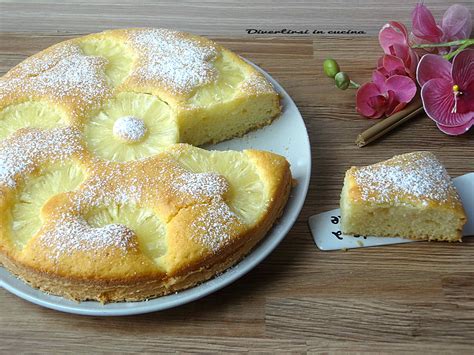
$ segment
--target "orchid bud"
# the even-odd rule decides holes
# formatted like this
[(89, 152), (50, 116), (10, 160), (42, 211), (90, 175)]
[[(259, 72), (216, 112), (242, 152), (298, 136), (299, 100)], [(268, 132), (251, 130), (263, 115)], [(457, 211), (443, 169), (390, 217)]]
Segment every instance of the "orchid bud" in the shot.
[(336, 77), (335, 76), (340, 70), (338, 63), (333, 59), (329, 58), (330, 59), (326, 59), (323, 63), (323, 68), (324, 72), (328, 77), (332, 78)]
[(335, 76), (334, 78), (336, 86), (340, 89), (342, 90), (346, 90), (349, 87), (350, 83), (350, 79), (348, 75), (344, 72), (338, 72)]

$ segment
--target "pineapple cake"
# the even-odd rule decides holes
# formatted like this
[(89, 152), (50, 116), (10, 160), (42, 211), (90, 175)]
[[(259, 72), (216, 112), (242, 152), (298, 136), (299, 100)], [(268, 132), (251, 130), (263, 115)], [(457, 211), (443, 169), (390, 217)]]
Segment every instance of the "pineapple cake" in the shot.
[(347, 171), (341, 196), (341, 228), (343, 233), (349, 234), (398, 237), (422, 240), (451, 241), (461, 241), (463, 226), (466, 222), (466, 216), (459, 196), (447, 172), (434, 154), (424, 151), (420, 151), (396, 156), (386, 161), (363, 167), (353, 167)]
[(281, 214), (288, 199), (292, 180), (288, 162), (277, 154), (258, 150), (230, 151), (208, 151), (195, 146), (240, 136), (253, 129), (269, 124), (280, 112), (279, 97), (269, 82), (258, 72), (234, 53), (211, 41), (194, 35), (163, 29), (125, 29), (108, 31), (62, 42), (26, 59), (0, 78), (0, 264), (33, 286), (47, 292), (77, 300), (97, 300), (103, 302), (147, 299), (190, 287), (210, 278), (237, 262), (262, 239)]

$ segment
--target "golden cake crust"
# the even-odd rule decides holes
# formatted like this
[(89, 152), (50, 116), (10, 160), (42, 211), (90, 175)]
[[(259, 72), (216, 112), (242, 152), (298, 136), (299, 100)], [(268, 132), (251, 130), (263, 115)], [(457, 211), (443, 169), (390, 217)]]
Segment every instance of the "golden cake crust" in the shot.
[[(291, 186), (291, 175), (288, 162), (276, 154), (252, 150), (240, 152), (207, 152), (187, 144), (170, 144), (169, 140), (156, 147), (147, 139), (157, 132), (150, 130), (135, 131), (133, 111), (125, 119), (125, 128), (137, 142), (122, 142), (109, 125), (100, 125), (117, 119), (115, 110), (150, 109), (146, 123), (159, 113), (166, 131), (157, 133), (173, 137), (171, 143), (186, 142), (196, 145), (230, 138), (267, 124), (280, 112), (279, 96), (263, 76), (234, 53), (207, 39), (189, 34), (161, 29), (125, 29), (108, 31), (62, 42), (34, 55), (10, 70), (0, 81), (0, 263), (24, 280), (44, 291), (78, 300), (90, 299), (105, 302), (151, 298), (195, 285), (223, 271), (246, 255), (265, 235), (282, 212), (288, 199)], [(238, 209), (245, 194), (255, 195), (258, 206), (249, 206), (250, 212)], [(108, 153), (100, 154), (107, 141), (116, 138), (119, 143)], [(234, 170), (217, 168), (221, 162), (238, 165)], [(52, 183), (55, 195), (41, 195)], [(127, 148), (119, 155), (112, 152), (121, 144)], [(140, 147), (147, 144), (151, 148), (143, 153)], [(246, 175), (251, 177), (255, 187), (245, 180)], [(245, 176), (237, 178), (238, 172), (243, 170)], [(39, 194), (45, 201), (31, 198)], [(136, 220), (127, 220), (132, 213)], [(149, 231), (156, 231), (156, 239)]]

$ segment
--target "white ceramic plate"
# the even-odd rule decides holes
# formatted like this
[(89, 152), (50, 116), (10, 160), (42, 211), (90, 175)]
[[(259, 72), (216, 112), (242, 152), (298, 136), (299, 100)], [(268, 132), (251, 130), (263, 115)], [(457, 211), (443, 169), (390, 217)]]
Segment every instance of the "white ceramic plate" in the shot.
[(78, 303), (61, 297), (53, 296), (32, 288), (12, 275), (5, 269), (0, 267), (0, 286), (12, 293), (26, 300), (45, 307), (65, 312), (85, 315), (104, 316), (132, 315), (158, 311), (178, 306), (203, 297), (226, 286), (245, 274), (258, 264), (275, 249), (289, 231), (297, 218), (305, 200), (310, 179), (311, 169), (311, 155), (309, 139), (303, 120), (296, 106), (291, 98), (277, 82), (261, 69), (254, 65), (259, 70), (270, 80), (282, 98), (283, 114), (270, 125), (260, 130), (252, 132), (241, 138), (235, 139), (206, 147), (208, 149), (225, 150), (229, 149), (240, 150), (251, 148), (266, 150), (274, 152), (286, 157), (290, 163), (293, 176), (298, 180), (297, 186), (293, 188), (290, 198), (283, 215), (279, 221), (271, 230), (261, 243), (245, 258), (239, 263), (222, 274), (195, 287), (173, 294), (142, 302), (126, 302), (103, 304), (91, 301)]

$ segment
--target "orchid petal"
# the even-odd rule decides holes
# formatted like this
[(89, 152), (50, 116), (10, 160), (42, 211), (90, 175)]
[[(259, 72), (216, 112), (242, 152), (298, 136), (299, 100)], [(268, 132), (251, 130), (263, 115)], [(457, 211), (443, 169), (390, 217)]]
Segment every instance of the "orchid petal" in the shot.
[[(453, 60), (452, 69), (452, 73), (453, 83), (456, 84), (464, 91), (469, 87), (474, 80), (474, 49), (467, 49), (462, 51), (455, 56)], [(471, 95), (474, 95), (472, 92)]]
[(408, 46), (408, 38), (407, 31), (404, 25), (400, 23), (396, 22), (390, 22), (382, 27), (379, 33), (379, 42), (384, 52), (388, 54), (392, 54), (390, 49), (393, 45), (397, 45)]
[(389, 116), (399, 111), (405, 107), (406, 106), (406, 102), (399, 102), (397, 96), (397, 94), (392, 90), (388, 90), (387, 95), (388, 95), (387, 106), (385, 113), (386, 116)]
[(387, 54), (383, 56), (382, 63), (384, 68), (389, 74), (391, 73), (395, 73), (400, 74), (405, 73), (405, 66), (403, 60), (398, 57), (391, 55), (387, 55)]
[(386, 101), (385, 115), (388, 116), (392, 113), (396, 106), (397, 106), (398, 102), (396, 99), (396, 95), (394, 91), (390, 90), (389, 89), (386, 93), (387, 100)]
[(385, 54), (382, 58), (382, 62), (385, 69), (389, 71), (391, 71), (399, 69), (405, 69), (405, 64), (404, 66), (403, 62), (404, 61), (399, 58), (389, 54)]
[(377, 62), (377, 68), (382, 67), (383, 67), (383, 56), (379, 57), (379, 58)]
[(463, 125), (451, 127), (447, 126), (444, 126), (438, 123), (437, 125), (440, 130), (445, 133), (449, 135), (458, 135), (466, 133), (474, 124), (474, 118)]
[(416, 93), (417, 89), (415, 82), (410, 78), (406, 76), (400, 75), (394, 75), (387, 79), (385, 84), (387, 89), (387, 91), (391, 90), (395, 93), (395, 97), (396, 101), (408, 103), (412, 100)]
[(410, 48), (408, 44), (393, 44), (393, 46), (391, 46), (391, 52), (390, 54), (397, 57), (402, 59), (404, 62), (409, 56), (409, 54)]
[(393, 115), (393, 114), (398, 112), (404, 109), (407, 104), (406, 102), (395, 102), (395, 105), (392, 104), (391, 108), (385, 112), (385, 114), (387, 117)]
[(442, 29), (444, 33), (444, 41), (450, 41), (462, 39), (469, 38), (472, 31), (472, 20), (470, 11), (464, 6), (458, 4), (454, 4), (447, 9), (443, 17), (441, 24)]
[(382, 116), (384, 112), (383, 108), (385, 104), (385, 100), (380, 91), (378, 87), (374, 83), (370, 82), (363, 85), (357, 90), (356, 99), (356, 108), (358, 112), (362, 115), (366, 117), (373, 118), (378, 118)]
[(454, 106), (454, 95), (452, 89), (452, 83), (440, 78), (430, 80), (423, 85), (421, 92), (421, 96), (425, 112), (434, 121), (444, 126), (453, 127), (463, 125), (470, 121), (473, 117), (474, 112), (460, 113), (451, 113)]
[(413, 34), (417, 37), (427, 40), (434, 43), (439, 42), (443, 34), (439, 27), (438, 27), (432, 14), (430, 10), (423, 4), (417, 4), (412, 12), (412, 22)]
[(374, 70), (372, 74), (372, 79), (373, 83), (377, 86), (380, 92), (386, 92), (385, 82), (386, 78), (386, 77), (382, 71), (378, 69), (376, 70)]
[(389, 116), (400, 111), (404, 108), (405, 108), (407, 104), (406, 102), (403, 102), (399, 103), (394, 107), (390, 113), (387, 113), (387, 116)]
[(413, 78), (415, 78), (416, 75), (415, 75), (417, 67), (418, 61), (419, 63), (419, 58), (416, 52), (410, 48), (409, 53), (409, 62), (407, 63), (405, 63), (408, 70), (409, 75)]
[(384, 113), (386, 105), (387, 105), (387, 100), (385, 96), (381, 95), (377, 95), (369, 98), (368, 103), (375, 111), (375, 115), (372, 116), (372, 118), (379, 118)]
[(439, 78), (451, 82), (451, 73), (452, 67), (451, 63), (447, 60), (438, 55), (430, 54), (425, 54), (421, 59), (418, 64), (416, 76), (418, 81), (419, 85), (422, 86), (428, 81), (432, 79)]
[(395, 21), (389, 21), (389, 25), (396, 30), (401, 33), (402, 33), (406, 41), (408, 39), (408, 35), (409, 35), (408, 31), (406, 27), (403, 23)]
[(474, 80), (471, 80), (467, 87), (465, 83), (463, 87), (461, 87), (461, 95), (458, 96), (457, 109), (458, 113), (474, 112)]

